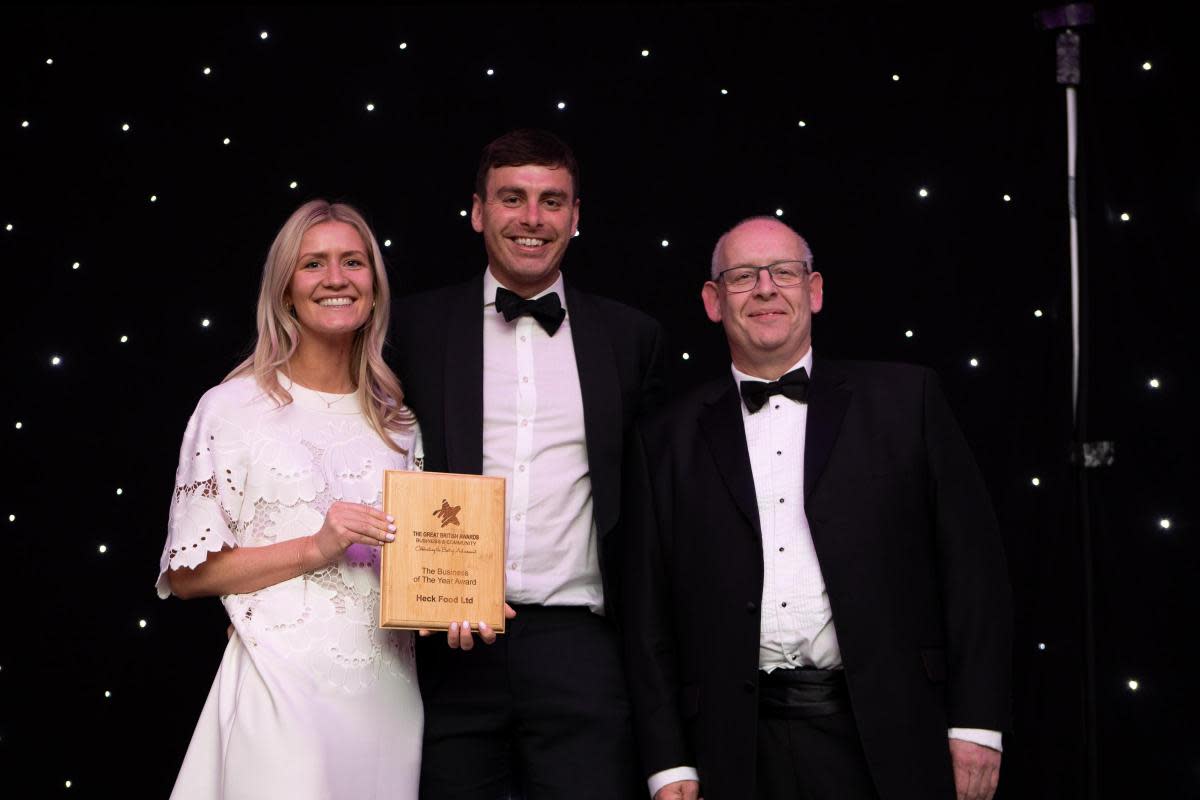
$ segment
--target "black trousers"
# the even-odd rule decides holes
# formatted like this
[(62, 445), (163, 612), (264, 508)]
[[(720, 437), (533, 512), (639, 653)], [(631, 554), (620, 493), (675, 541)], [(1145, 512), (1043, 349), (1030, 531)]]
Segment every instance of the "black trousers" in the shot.
[(479, 642), (468, 652), (447, 648), (444, 635), (433, 635), (418, 642), (418, 667), (425, 708), (425, 726), (420, 795), (423, 800), (483, 800), (580, 798), (600, 800), (645, 800), (646, 786), (638, 777), (629, 706), (617, 634), (611, 623), (583, 608), (516, 606), (517, 617), (507, 622), (507, 631), (490, 647)]
[(756, 800), (878, 800), (846, 692), (844, 677), (841, 673), (821, 670), (782, 670), (760, 679), (760, 702), (757, 735)]

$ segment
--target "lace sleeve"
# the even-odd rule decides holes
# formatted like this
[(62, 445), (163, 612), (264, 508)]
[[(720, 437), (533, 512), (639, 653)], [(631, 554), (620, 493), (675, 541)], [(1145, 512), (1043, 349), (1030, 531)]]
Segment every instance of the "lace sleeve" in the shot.
[(160, 571), (156, 586), (159, 597), (166, 598), (171, 594), (167, 573), (170, 569), (193, 568), (204, 562), (210, 553), (238, 545), (234, 532), (246, 479), (246, 456), (236, 444), (231, 445), (230, 437), (221, 435), (230, 422), (212, 410), (211, 393), (203, 398), (189, 421), (184, 435), (169, 516), (167, 541), (160, 559)]

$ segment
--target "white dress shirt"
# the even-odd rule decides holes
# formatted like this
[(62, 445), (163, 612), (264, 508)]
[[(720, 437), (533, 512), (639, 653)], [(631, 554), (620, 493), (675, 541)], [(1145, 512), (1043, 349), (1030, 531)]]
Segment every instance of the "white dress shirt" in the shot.
[[(494, 307), (498, 282), (489, 268), (484, 277), (483, 316), (483, 474), (506, 478), (507, 535), (506, 598), (510, 603), (584, 606), (603, 614), (604, 603), (584, 423), (583, 404), (572, 336), (570, 312), (552, 337), (529, 315), (508, 322)], [(556, 292), (566, 309), (561, 273), (555, 283), (537, 296)]]
[[(750, 413), (744, 403), (740, 405), (755, 489), (762, 535), (764, 574), (760, 621), (759, 665), (762, 671), (807, 666), (823, 669), (841, 669), (842, 663), (829, 601), (804, 507), (804, 453), (808, 405), (780, 395), (772, 395), (757, 413)], [(981, 729), (950, 728), (947, 736), (1001, 750), (1001, 732)], [(670, 782), (700, 779), (693, 767), (681, 766), (656, 773), (648, 779), (651, 796)], [(811, 348), (788, 372), (804, 367), (811, 378), (813, 357)], [(731, 365), (735, 386), (746, 380), (766, 381), (770, 379), (746, 374)]]
[[(761, 610), (759, 665), (763, 671), (808, 666), (829, 670), (842, 667), (830, 604), (804, 508), (804, 450), (808, 406), (781, 395), (772, 395), (757, 413), (750, 414), (744, 403), (740, 405), (755, 489), (763, 546), (764, 577)], [(792, 369), (803, 368), (812, 375), (812, 349)], [(764, 380), (732, 368), (735, 385), (747, 380)]]

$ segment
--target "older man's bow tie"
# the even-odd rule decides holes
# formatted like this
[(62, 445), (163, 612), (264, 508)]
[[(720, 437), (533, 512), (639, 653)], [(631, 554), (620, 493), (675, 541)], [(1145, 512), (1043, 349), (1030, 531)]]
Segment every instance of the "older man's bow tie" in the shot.
[(532, 316), (549, 335), (553, 336), (565, 318), (566, 313), (562, 306), (558, 294), (553, 292), (531, 300), (524, 299), (515, 293), (502, 287), (497, 287), (495, 303), (497, 311), (503, 314), (506, 321), (511, 321), (522, 315)]
[(760, 410), (771, 395), (780, 394), (798, 402), (807, 402), (809, 378), (804, 367), (800, 368), (784, 375), (776, 382), (748, 381), (740, 381), (740, 393), (749, 412), (754, 413)]

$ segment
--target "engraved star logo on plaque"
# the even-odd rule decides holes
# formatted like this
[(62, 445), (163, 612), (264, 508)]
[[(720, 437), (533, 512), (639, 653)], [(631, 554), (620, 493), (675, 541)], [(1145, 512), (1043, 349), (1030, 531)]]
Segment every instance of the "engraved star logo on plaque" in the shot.
[(461, 525), (457, 517), (458, 513), (461, 509), (461, 506), (450, 506), (447, 500), (443, 499), (441, 508), (433, 512), (433, 516), (438, 517), (442, 520), (441, 525), (443, 528), (452, 523), (457, 526)]

